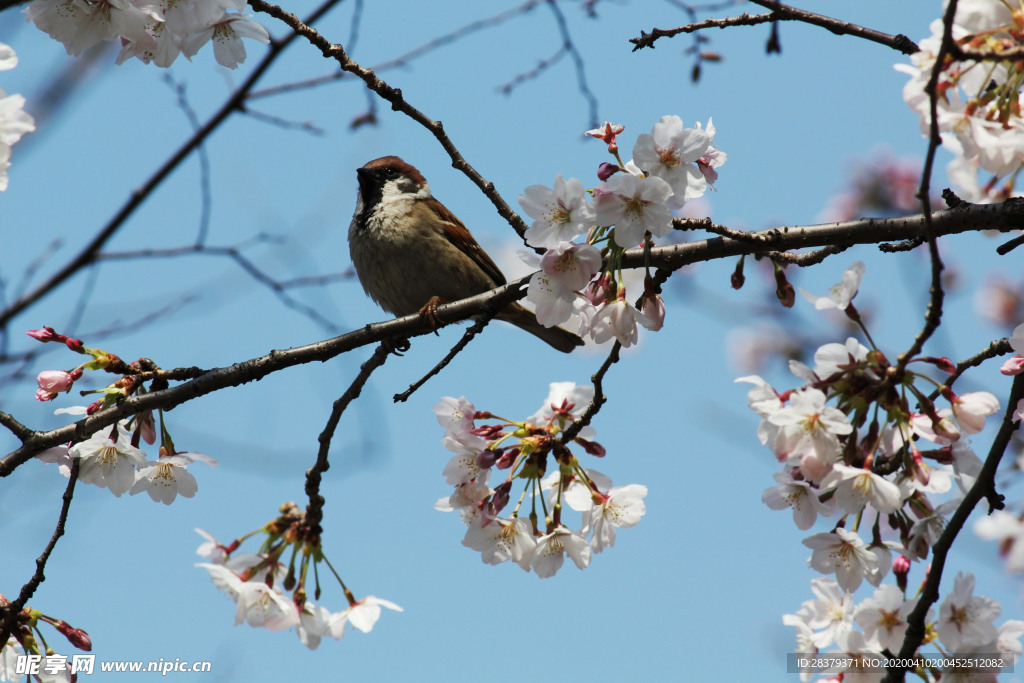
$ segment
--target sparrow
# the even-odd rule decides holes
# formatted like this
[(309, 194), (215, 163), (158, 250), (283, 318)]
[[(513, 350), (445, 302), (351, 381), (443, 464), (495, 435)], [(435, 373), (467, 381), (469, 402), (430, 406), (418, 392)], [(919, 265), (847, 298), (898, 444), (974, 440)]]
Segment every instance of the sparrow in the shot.
[[(505, 277), (459, 219), (432, 195), (426, 180), (417, 169), (396, 156), (386, 156), (371, 161), (357, 170), (359, 188), (356, 207), (348, 235), (351, 258), (360, 282), (367, 295), (387, 312), (399, 317), (416, 313), (430, 317), (438, 304), (459, 300), (488, 291), (506, 283)], [(543, 327), (530, 310), (515, 301), (499, 312), (495, 318), (509, 322), (534, 335), (561, 352), (568, 353), (584, 343), (580, 337), (560, 327)]]

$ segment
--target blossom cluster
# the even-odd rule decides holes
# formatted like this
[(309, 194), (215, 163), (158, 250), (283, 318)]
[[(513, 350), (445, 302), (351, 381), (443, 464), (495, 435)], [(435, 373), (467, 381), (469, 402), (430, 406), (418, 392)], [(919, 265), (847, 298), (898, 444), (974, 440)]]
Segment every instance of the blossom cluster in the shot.
[[(979, 58), (956, 59), (953, 55), (943, 54), (936, 90), (937, 124), (945, 145), (957, 155), (947, 171), (971, 201), (985, 202), (1015, 196), (1014, 183), (1024, 161), (1024, 120), (1021, 116), (1021, 83), (1024, 76), (1024, 63), (1013, 57), (1000, 58), (1000, 54), (1016, 52), (1024, 48), (1024, 12), (1018, 0), (966, 0), (958, 4), (952, 27), (952, 38), (961, 51)], [(911, 76), (903, 91), (904, 100), (919, 116), (923, 133), (929, 136), (931, 123), (931, 100), (926, 88), (940, 55), (944, 28), (942, 20), (936, 20), (930, 25), (931, 35), (920, 43), (920, 51), (911, 56), (911, 64), (896, 64), (896, 69)], [(979, 183), (979, 170), (989, 175), (985, 183)]]
[[(55, 654), (40, 628), (40, 624), (49, 624), (65, 637), (74, 647), (87, 652), (92, 650), (91, 639), (86, 631), (73, 627), (64, 620), (48, 616), (36, 609), (26, 605), (16, 617), (12, 634), (0, 648), (0, 681), (11, 681), (31, 679), (53, 683), (72, 683), (75, 679), (70, 669), (66, 656)], [(9, 601), (0, 593), (0, 606), (10, 607)]]
[[(900, 651), (907, 624), (906, 620), (917, 601), (907, 597), (907, 577), (912, 561), (924, 560), (946, 526), (946, 519), (979, 475), (983, 463), (969, 446), (969, 436), (983, 431), (987, 418), (1000, 410), (996, 397), (983, 391), (958, 394), (926, 374), (910, 369), (925, 364), (944, 374), (956, 371), (949, 358), (915, 357), (901, 374), (875, 346), (853, 302), (864, 274), (864, 265), (855, 262), (826, 296), (803, 295), (819, 309), (839, 309), (862, 330), (870, 347), (851, 337), (843, 343), (825, 344), (814, 353), (814, 367), (792, 360), (789, 367), (801, 385), (781, 392), (757, 375), (738, 379), (755, 386), (748, 394), (749, 405), (761, 418), (757, 435), (783, 466), (761, 499), (773, 510), (791, 509), (797, 528), (811, 530), (819, 515), (839, 518), (831, 531), (813, 534), (802, 542), (811, 549), (810, 568), (828, 576), (811, 581), (817, 600), (806, 603), (797, 614), (784, 616), (784, 623), (796, 628), (800, 652), (811, 653), (835, 645), (847, 653), (863, 657)], [(997, 628), (998, 603), (973, 595), (974, 577), (960, 575), (935, 619), (931, 614), (924, 644), (939, 643), (947, 654), (990, 653), (1020, 654), (1019, 636), (1024, 633), (1024, 622), (1010, 621)], [(881, 680), (885, 671), (856, 668), (845, 673), (866, 681)], [(852, 595), (865, 581), (876, 588), (873, 596), (856, 606)], [(1019, 372), (1024, 361), (1009, 361), (1004, 368)], [(897, 585), (881, 585), (891, 568)], [(1024, 324), (1015, 343), (1024, 349)], [(809, 680), (814, 672), (804, 671), (804, 680)], [(933, 498), (948, 496), (941, 504)], [(935, 403), (940, 396), (947, 406)]]
[(233, 69), (246, 58), (246, 50), (241, 38), (248, 38), (264, 44), (269, 42), (269, 34), (263, 26), (248, 19), (252, 15), (241, 14), (247, 4), (244, 0), (80, 0), (33, 0), (25, 10), (28, 20), (59, 42), (63, 43), (69, 55), (78, 56), (88, 49), (102, 42), (117, 40), (123, 45), (116, 59), (119, 64), (132, 57), (163, 67), (169, 67), (180, 54), (190, 59), (205, 45), (212, 41), (215, 58), (221, 65)]
[[(527, 297), (536, 307), (538, 321), (549, 328), (567, 322), (574, 313), (581, 320), (579, 333), (600, 344), (615, 337), (626, 348), (638, 341), (638, 325), (657, 332), (663, 325), (665, 306), (648, 271), (644, 292), (637, 307), (628, 302), (620, 261), (625, 250), (642, 244), (649, 249), (652, 237), (663, 237), (673, 230), (673, 212), (682, 208), (687, 201), (702, 196), (718, 177), (717, 169), (725, 162), (727, 156), (712, 144), (715, 130), (710, 118), (706, 127), (684, 128), (679, 116), (663, 116), (648, 134), (639, 135), (633, 149), (633, 158), (623, 163), (616, 140), (625, 127), (609, 123), (586, 134), (606, 142), (617, 163), (602, 163), (598, 171), (599, 185), (588, 191), (580, 180), (557, 175), (553, 187), (530, 185), (518, 199), (523, 209), (534, 220), (525, 233), (527, 244), (546, 251), (539, 259), (532, 252), (523, 254), (528, 264), (540, 270), (530, 280)], [(573, 241), (585, 235), (583, 243)]]
[[(554, 576), (568, 556), (580, 570), (589, 566), (593, 555), (615, 544), (616, 529), (635, 526), (647, 510), (643, 501), (648, 489), (641, 485), (614, 486), (608, 477), (592, 469), (584, 469), (560, 436), (582, 415), (594, 396), (594, 388), (563, 382), (550, 384), (550, 393), (539, 411), (524, 421), (513, 421), (477, 410), (466, 398), (444, 397), (433, 409), (445, 433), (441, 443), (455, 454), (443, 470), (448, 484), (454, 485), (454, 493), (437, 501), (435, 508), (442, 511), (459, 511), (467, 530), (462, 544), (481, 553), (483, 562), (494, 565), (511, 561), (543, 578)], [(606, 451), (594, 439), (594, 430), (586, 425), (572, 440), (589, 454), (602, 458)], [(514, 479), (525, 480), (523, 490), (509, 515), (501, 516), (509, 503)], [(580, 528), (572, 529), (562, 521), (566, 506), (583, 514)], [(504, 481), (492, 488), (488, 483), (493, 471), (508, 471)], [(530, 493), (530, 511), (525, 517), (520, 516), (526, 495)], [(558, 468), (547, 475), (549, 454)], [(492, 420), (497, 423), (478, 425), (477, 421)]]
[[(70, 476), (74, 459), (78, 461), (78, 481), (107, 489), (116, 496), (146, 492), (152, 499), (169, 505), (180, 495), (191, 499), (198, 490), (196, 479), (186, 468), (197, 460), (212, 466), (218, 464), (215, 459), (201, 453), (178, 452), (164, 419), (163, 411), (159, 411), (159, 433), (152, 411), (145, 411), (98, 431), (85, 440), (63, 444), (36, 455), (42, 462), (58, 464), (60, 472), (66, 477)], [(123, 375), (120, 379), (98, 392), (103, 396), (91, 405), (57, 409), (54, 414), (90, 415), (133, 394), (145, 391), (144, 379), (159, 380), (151, 374), (157, 368), (145, 358), (129, 365), (115, 355), (99, 349), (86, 347), (82, 341), (59, 333), (49, 326), (26, 332), (37, 341), (65, 344), (70, 350), (91, 358), (72, 370), (45, 370), (38, 375), (36, 398), (41, 401), (53, 400), (60, 392), (67, 393), (86, 370), (102, 370)], [(152, 446), (159, 439), (158, 460), (149, 462), (140, 446), (143, 441)]]
[[(260, 529), (227, 545), (222, 544), (206, 531), (195, 529), (206, 541), (196, 550), (206, 561), (195, 565), (209, 571), (212, 582), (236, 603), (235, 624), (245, 623), (277, 632), (293, 627), (301, 642), (311, 649), (317, 649), (324, 635), (337, 639), (343, 638), (348, 624), (363, 632), (370, 632), (380, 617), (382, 607), (397, 611), (404, 611), (391, 601), (371, 596), (357, 601), (326, 559), (321, 548), (318, 528), (308, 523), (304, 514), (294, 503), (286, 503), (281, 507), (279, 516)], [(342, 585), (349, 606), (340, 611), (334, 612), (307, 599), (306, 582), (309, 566), (324, 562)], [(243, 540), (258, 533), (267, 534), (258, 554), (237, 552)], [(319, 573), (314, 569), (317, 584), (313, 592), (316, 599), (320, 597)], [(290, 550), (291, 554), (288, 566), (281, 562), (282, 556)], [(293, 593), (290, 598), (285, 596), (286, 591)]]
[[(142, 439), (151, 444), (155, 443), (154, 421), (150, 414), (120, 421), (112, 426), (98, 431), (85, 440), (48, 449), (35, 457), (44, 462), (57, 464), (64, 477), (70, 477), (73, 460), (78, 460), (78, 482), (105, 488), (118, 497), (127, 492), (131, 495), (145, 492), (155, 501), (170, 505), (179, 495), (191, 499), (199, 489), (194, 475), (186, 468), (197, 461), (213, 466), (218, 463), (215, 459), (200, 453), (174, 451), (172, 446), (161, 445), (157, 461), (147, 460), (145, 452), (138, 448)], [(86, 410), (83, 406), (55, 410), (57, 414), (85, 415)]]
[[(982, 465), (965, 437), (982, 431), (986, 418), (999, 410), (998, 400), (988, 392), (955, 393), (946, 385), (938, 391), (950, 406), (940, 409), (916, 383), (934, 380), (909, 369), (897, 378), (883, 353), (851, 337), (844, 343), (827, 343), (814, 353), (814, 368), (793, 360), (789, 368), (803, 385), (779, 393), (758, 375), (738, 379), (755, 385), (748, 395), (749, 406), (762, 417), (757, 433), (761, 442), (770, 448), (784, 468), (775, 477), (777, 485), (765, 491), (763, 501), (773, 509), (792, 509), (794, 520), (800, 530), (809, 530), (819, 516), (837, 514), (842, 518), (833, 531), (809, 536), (803, 543), (813, 550), (809, 565), (819, 572), (835, 575), (843, 590), (855, 591), (864, 579), (877, 587), (890, 566), (891, 550), (897, 550), (913, 559), (924, 559), (944, 527), (945, 515), (956, 499), (936, 507), (928, 496), (948, 494), (954, 481), (965, 492), (973, 483)], [(805, 296), (814, 300), (817, 309), (838, 308), (859, 324), (863, 324), (852, 302), (865, 269), (858, 261), (845, 272), (842, 280), (824, 297)], [(943, 371), (954, 370), (949, 359), (921, 357), (912, 362), (930, 364)], [(866, 543), (857, 531), (870, 523), (871, 537)], [(918, 407), (910, 407), (908, 396)]]
[[(35, 130), (35, 123), (33, 117), (24, 111), (25, 98), (19, 94), (7, 95), (4, 90), (0, 87), (0, 192), (6, 191), (9, 181), (7, 172), (10, 167), (11, 148), (24, 134)], [(14, 50), (4, 43), (0, 43), (0, 71), (6, 71), (14, 68), (18, 64), (18, 59)]]
[[(797, 653), (814, 657), (834, 646), (839, 648), (824, 654), (837, 653), (848, 655), (849, 668), (825, 668), (819, 672), (833, 677), (842, 673), (845, 680), (875, 683), (883, 680), (886, 671), (875, 663), (900, 652), (908, 625), (907, 619), (918, 601), (906, 597), (906, 572), (911, 564), (904, 558), (898, 558), (894, 568), (902, 580), (902, 586), (884, 585), (877, 588), (871, 596), (857, 603), (852, 592), (845, 590), (831, 577), (821, 577), (811, 580), (811, 589), (817, 598), (804, 602), (796, 613), (784, 615), (783, 623), (796, 629)], [(942, 680), (991, 681), (1001, 668), (989, 666), (996, 655), (1002, 655), (1009, 665), (1023, 653), (1020, 638), (1024, 633), (1024, 621), (1007, 620), (998, 626), (994, 623), (1002, 613), (999, 603), (984, 596), (974, 594), (974, 575), (961, 573), (955, 577), (953, 589), (940, 604), (937, 619), (934, 610), (929, 610), (926, 643), (938, 648), (950, 658), (958, 658), (969, 666), (941, 668)], [(818, 670), (807, 667), (801, 670), (801, 680), (809, 681)]]

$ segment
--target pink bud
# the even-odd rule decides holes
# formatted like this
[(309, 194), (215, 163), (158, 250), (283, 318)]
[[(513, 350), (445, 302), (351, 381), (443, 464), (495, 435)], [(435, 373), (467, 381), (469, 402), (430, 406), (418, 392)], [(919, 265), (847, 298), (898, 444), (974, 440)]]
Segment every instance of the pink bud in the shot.
[(30, 330), (26, 332), (26, 334), (42, 342), (55, 341), (58, 336), (52, 327), (45, 326), (45, 327), (35, 330)]
[(41, 372), (38, 376), (37, 381), (40, 389), (50, 393), (57, 393), (69, 391), (74, 381), (74, 379), (71, 374), (62, 370), (50, 370)]
[(897, 581), (897, 585), (901, 590), (906, 591), (907, 585), (907, 578), (911, 564), (910, 560), (905, 556), (901, 555), (893, 561), (892, 569)]
[(80, 649), (86, 651), (91, 651), (92, 647), (91, 638), (84, 630), (71, 627), (68, 623), (61, 620), (54, 623), (56, 629), (67, 638), (71, 644)]

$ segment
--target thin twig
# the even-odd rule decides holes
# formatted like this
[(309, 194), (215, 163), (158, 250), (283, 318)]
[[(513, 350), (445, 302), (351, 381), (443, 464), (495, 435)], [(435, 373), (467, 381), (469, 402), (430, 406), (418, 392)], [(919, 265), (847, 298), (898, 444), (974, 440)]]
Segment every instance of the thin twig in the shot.
[[(855, 24), (793, 7), (771, 0), (749, 0), (771, 11), (766, 15), (742, 15), (747, 18), (745, 23), (740, 21), (741, 17), (735, 18), (737, 23), (721, 25), (712, 24), (708, 27), (724, 28), (730, 25), (752, 25), (772, 21), (797, 21), (825, 28), (836, 35), (849, 35), (881, 44), (908, 55), (919, 51), (919, 47), (904, 35), (891, 35)], [(630, 39), (634, 46), (633, 51), (646, 47), (654, 48), (654, 42), (660, 38), (691, 32), (689, 25), (673, 29), (652, 29), (651, 33), (641, 31), (641, 37)], [(730, 20), (708, 20), (726, 22)]]
[(308, 498), (305, 519), (311, 530), (318, 538), (322, 531), (321, 525), (324, 497), (319, 493), (322, 476), (330, 467), (328, 456), (332, 439), (342, 415), (350, 403), (358, 397), (372, 373), (384, 364), (391, 352), (390, 347), (386, 344), (380, 344), (370, 358), (361, 365), (359, 373), (345, 392), (333, 404), (331, 413), (324, 429), (318, 437), (319, 448), (316, 462), (306, 473), (305, 492)]
[(68, 483), (62, 498), (62, 505), (55, 529), (43, 552), (36, 560), (36, 570), (28, 582), (24, 584), (17, 598), (6, 606), (0, 606), (0, 643), (6, 644), (11, 636), (18, 616), (38, 587), (45, 579), (44, 568), (59, 538), (64, 534), (66, 522), (76, 483), (79, 467), (79, 459), (73, 458), (71, 466)]
[(393, 399), (394, 403), (404, 402), (431, 378), (440, 373), (469, 343), (473, 339), (484, 329), (489, 322), (489, 317), (477, 321), (467, 329), (460, 341), (456, 344), (452, 348), (433, 368), (417, 381), (410, 385), (406, 391), (394, 395)]
[(585, 426), (589, 425), (593, 418), (607, 401), (607, 397), (603, 394), (603, 379), (613, 364), (619, 362), (621, 346), (620, 341), (615, 341), (607, 357), (598, 370), (591, 378), (594, 388), (594, 397), (582, 415), (571, 424), (560, 436), (561, 444), (566, 445), (576, 438)]

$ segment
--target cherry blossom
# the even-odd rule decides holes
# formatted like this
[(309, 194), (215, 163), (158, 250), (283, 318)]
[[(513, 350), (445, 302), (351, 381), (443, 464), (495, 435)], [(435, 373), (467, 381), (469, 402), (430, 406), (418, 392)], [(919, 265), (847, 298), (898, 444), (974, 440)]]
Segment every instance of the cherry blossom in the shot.
[(9, 147), (15, 144), (27, 133), (35, 130), (35, 123), (33, 117), (24, 111), (25, 99), (21, 94), (8, 95), (0, 88), (0, 143)]
[[(849, 337), (844, 344), (834, 343), (828, 343), (818, 348), (814, 355), (815, 367), (813, 371), (814, 377), (826, 380), (834, 376), (845, 372), (848, 368), (866, 361), (870, 350), (853, 337)], [(875, 380), (879, 379), (876, 373), (868, 367), (864, 371), (868, 379)], [(790, 367), (794, 367), (791, 362)]]
[(51, 370), (41, 372), (37, 377), (37, 383), (39, 388), (36, 393), (36, 399), (42, 401), (48, 401), (54, 399), (58, 393), (70, 391), (74, 379), (71, 374), (62, 370)]
[(117, 497), (130, 490), (135, 481), (135, 468), (145, 466), (145, 453), (130, 444), (130, 432), (124, 422), (99, 431), (85, 441), (72, 445), (69, 453), (71, 457), (79, 459), (79, 481), (108, 489)]
[(370, 595), (356, 602), (331, 619), (332, 625), (342, 621), (346, 621), (362, 632), (367, 633), (371, 631), (381, 616), (381, 607), (385, 607), (394, 611), (403, 612), (403, 608), (393, 602)]
[(835, 489), (835, 501), (847, 514), (857, 514), (868, 504), (884, 514), (890, 514), (900, 507), (902, 500), (900, 489), (896, 484), (866, 469), (848, 466), (841, 463), (834, 464), (831, 471), (821, 482), (821, 490)]
[[(836, 408), (825, 405), (826, 397), (819, 389), (805, 388), (793, 392), (787, 405), (767, 416), (767, 421), (781, 429), (773, 447), (778, 457), (796, 457), (801, 459), (801, 471), (813, 481), (820, 481), (827, 473), (839, 452), (838, 436), (852, 433), (852, 426), (844, 413)], [(809, 457), (814, 458), (813, 467), (811, 462), (802, 462)]]
[(707, 179), (697, 163), (708, 151), (715, 131), (709, 119), (708, 129), (702, 131), (700, 127), (685, 129), (679, 116), (663, 116), (654, 126), (651, 133), (639, 135), (633, 150), (633, 162), (641, 169), (652, 176), (667, 181), (672, 193), (668, 206), (673, 209), (680, 209), (686, 201), (703, 195), (707, 187)]
[[(796, 630), (796, 637), (797, 645), (794, 651), (798, 654), (814, 656), (818, 654), (818, 648), (814, 641), (814, 632), (804, 619), (797, 615), (791, 614), (787, 614), (782, 617), (783, 624), (787, 626), (793, 626)], [(816, 670), (813, 666), (804, 665), (800, 671), (800, 680), (806, 683), (814, 677)]]
[[(880, 649), (888, 649), (892, 652), (900, 652), (907, 626), (907, 618), (916, 605), (916, 600), (906, 600), (901, 590), (896, 585), (885, 585), (877, 588), (872, 597), (865, 600), (857, 607), (854, 618), (863, 630), (866, 642)], [(928, 621), (933, 617), (929, 614)]]
[[(157, 462), (146, 462), (136, 474), (136, 480), (130, 491), (130, 495), (135, 495), (143, 491), (147, 492), (153, 500), (170, 505), (178, 495), (188, 498), (194, 497), (198, 487), (195, 477), (185, 469), (197, 459), (196, 454), (182, 453), (169, 456), (161, 456)], [(215, 460), (208, 464), (216, 464)]]
[(18, 59), (14, 50), (10, 46), (0, 42), (0, 71), (5, 71), (17, 67)]
[(805, 539), (802, 544), (814, 550), (808, 564), (818, 572), (829, 574), (835, 573), (839, 585), (846, 590), (853, 592), (858, 588), (865, 577), (877, 586), (878, 580), (872, 579), (879, 576), (879, 558), (866, 548), (861, 538), (854, 532), (838, 527), (833, 532), (816, 534)]
[(432, 408), (441, 427), (445, 428), (446, 433), (467, 434), (474, 426), (474, 418), (476, 411), (474, 405), (463, 396), (457, 399), (445, 396)]
[(672, 189), (667, 182), (657, 177), (640, 177), (627, 173), (617, 173), (595, 191), (596, 222), (601, 225), (615, 225), (614, 238), (617, 245), (624, 248), (636, 246), (643, 240), (646, 231), (658, 237), (668, 234), (672, 229), (672, 218), (669, 208), (665, 203), (672, 194)]
[(832, 308), (844, 310), (848, 307), (857, 293), (866, 267), (862, 262), (856, 261), (844, 272), (840, 283), (832, 286), (826, 296), (816, 297), (800, 287), (801, 294), (809, 301), (814, 304), (817, 311)]
[(235, 618), (235, 625), (245, 622), (254, 627), (262, 627), (272, 631), (281, 631), (299, 624), (299, 616), (295, 604), (284, 597), (279, 588), (269, 586), (263, 581), (252, 580), (238, 583), (237, 608)]
[(1002, 613), (999, 603), (982, 596), (973, 595), (975, 580), (973, 574), (959, 572), (955, 578), (953, 591), (945, 598), (939, 609), (939, 617), (935, 627), (937, 634), (947, 648), (957, 650), (964, 644), (985, 644), (996, 639), (998, 633), (993, 621)]
[(580, 570), (589, 566), (591, 559), (591, 547), (581, 535), (564, 527), (557, 527), (551, 532), (538, 539), (531, 563), (532, 568), (539, 578), (548, 578), (554, 575), (563, 564), (567, 553)]
[(1000, 406), (997, 398), (990, 393), (982, 391), (963, 394), (958, 396), (949, 391), (947, 393), (952, 405), (953, 414), (962, 431), (968, 434), (978, 433), (984, 428), (985, 418), (998, 412)]
[(219, 543), (215, 537), (208, 532), (199, 528), (193, 529), (207, 541), (200, 545), (195, 553), (209, 560), (209, 563), (217, 565), (223, 565), (228, 557), (228, 554), (223, 544)]
[(532, 527), (528, 519), (521, 518), (507, 519), (495, 518), (484, 524), (485, 520), (479, 517), (470, 523), (462, 544), (481, 553), (483, 563), (494, 565), (511, 560), (516, 563), (525, 571), (529, 571), (537, 543), (533, 535)]
[[(317, 649), (323, 635), (333, 635), (328, 628), (328, 624), (332, 615), (325, 607), (306, 602), (299, 614), (299, 620), (295, 627), (296, 633), (302, 643), (311, 650)], [(344, 633), (343, 625), (339, 630), (341, 635), (335, 636), (338, 640)]]
[(1011, 571), (1024, 571), (1024, 523), (1018, 515), (1012, 514), (1004, 510), (996, 510), (987, 516), (979, 518), (973, 527), (975, 534), (984, 539), (997, 541), (1002, 549), (1006, 554), (1006, 570)]
[(625, 290), (620, 288), (620, 296), (615, 300), (604, 304), (598, 311), (590, 325), (590, 335), (594, 342), (600, 344), (607, 342), (613, 338), (617, 339), (622, 346), (627, 348), (637, 343), (639, 337), (639, 333), (637, 325), (639, 312), (625, 300)]
[(525, 237), (528, 244), (535, 247), (552, 248), (563, 242), (570, 242), (578, 236), (585, 233), (594, 225), (596, 214), (581, 181), (576, 178), (564, 179), (562, 174), (557, 174), (553, 189), (540, 185), (533, 185), (526, 188), (523, 195), (519, 195), (518, 199), (525, 212), (534, 220), (525, 233)]
[[(722, 166), (727, 160), (728, 156), (718, 148), (713, 146), (709, 146), (702, 156), (696, 162), (707, 183), (707, 185), (713, 189), (713, 184), (718, 180), (718, 173), (716, 169)], [(706, 132), (709, 137), (709, 145), (713, 140), (716, 130), (710, 117), (706, 127)], [(698, 121), (695, 128), (700, 129), (701, 125)]]
[(591, 245), (578, 245), (567, 242), (561, 242), (546, 252), (540, 261), (541, 270), (532, 276), (528, 287), (527, 298), (535, 304), (537, 318), (540, 323), (549, 327), (564, 323), (571, 317), (574, 303), (579, 296), (578, 291), (588, 283), (601, 266), (602, 259), (599, 251)]
[(201, 47), (212, 40), (216, 61), (223, 66), (233, 69), (246, 59), (247, 54), (242, 38), (248, 38), (265, 44), (270, 42), (269, 34), (263, 26), (248, 19), (249, 15), (228, 12), (224, 11), (221, 17), (188, 35), (182, 42), (182, 52), (188, 60), (197, 53)]
[(817, 599), (804, 602), (795, 616), (816, 631), (811, 638), (816, 647), (821, 648), (827, 647), (835, 643), (846, 633), (852, 629), (855, 609), (852, 592), (844, 589), (831, 577), (819, 577), (811, 580), (810, 586)]
[(807, 481), (794, 479), (791, 472), (787, 470), (772, 475), (778, 485), (765, 490), (762, 495), (762, 500), (770, 509), (777, 510), (792, 508), (794, 521), (799, 529), (805, 531), (813, 526), (819, 514), (826, 516), (830, 516), (833, 510), (820, 501), (817, 493)]
[(615, 527), (628, 528), (637, 524), (646, 512), (646, 507), (643, 500), (648, 491), (647, 487), (635, 483), (624, 486), (611, 488), (602, 497), (602, 501), (593, 505), (583, 516), (583, 529), (592, 531), (591, 546), (595, 553), (600, 553), (606, 548), (613, 546), (615, 541)]
[[(24, 111), (25, 98), (19, 94), (7, 95), (4, 90), (0, 89), (0, 193), (8, 188), (8, 178), (7, 171), (10, 167), (11, 146), (18, 142), (24, 134), (35, 130), (35, 122), (32, 116)], [(17, 57), (9, 47), (0, 42), (0, 70), (12, 69), (17, 62)]]

